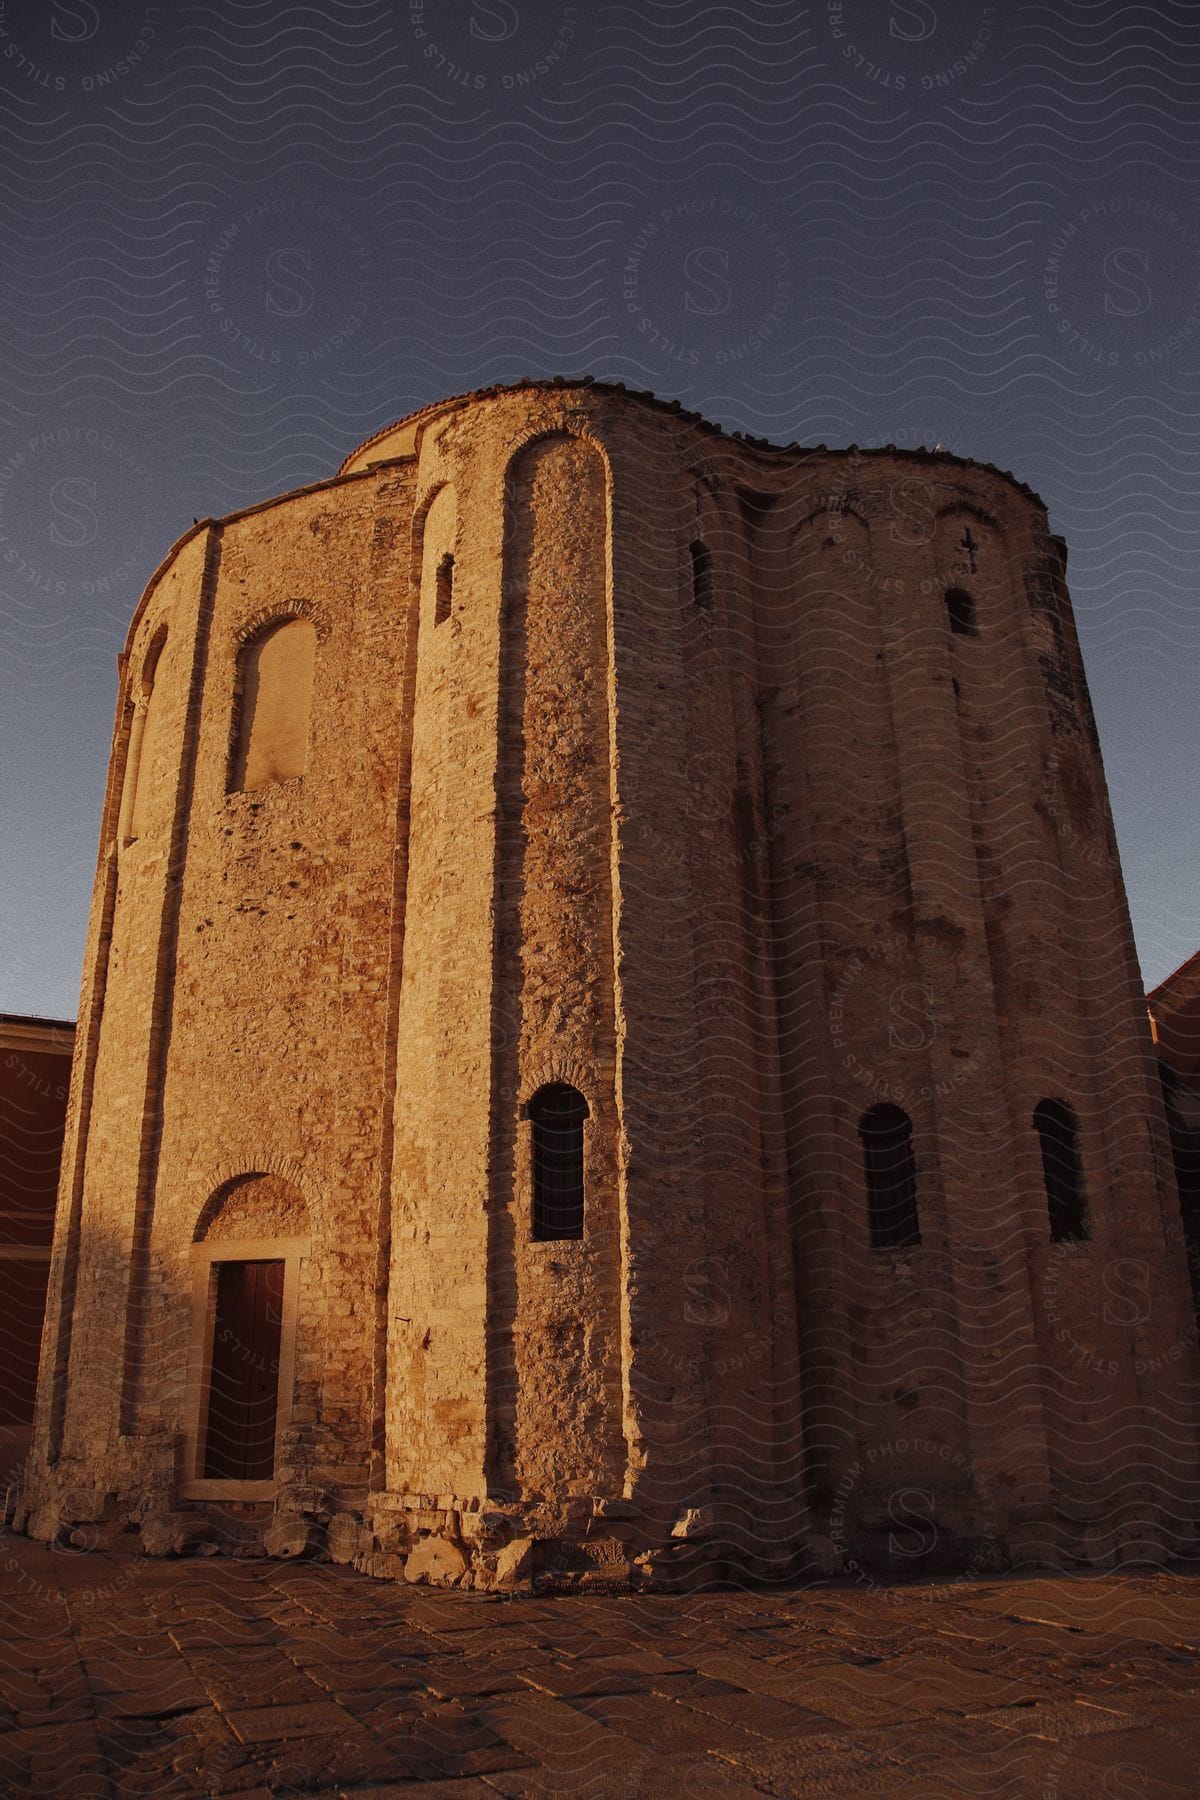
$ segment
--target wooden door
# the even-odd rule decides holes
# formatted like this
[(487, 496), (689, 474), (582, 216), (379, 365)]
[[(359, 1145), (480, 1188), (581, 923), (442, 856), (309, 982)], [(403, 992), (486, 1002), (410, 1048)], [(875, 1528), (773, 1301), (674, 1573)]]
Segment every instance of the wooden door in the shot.
[(203, 1477), (231, 1481), (263, 1481), (273, 1477), (278, 1400), (284, 1261), (223, 1262), (215, 1264), (216, 1297)]

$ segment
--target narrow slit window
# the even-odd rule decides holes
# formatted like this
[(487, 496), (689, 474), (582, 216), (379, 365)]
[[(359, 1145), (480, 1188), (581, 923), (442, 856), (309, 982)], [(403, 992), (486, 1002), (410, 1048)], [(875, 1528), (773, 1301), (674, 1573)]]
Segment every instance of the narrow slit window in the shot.
[(539, 1241), (583, 1238), (584, 1215), (584, 1122), (589, 1113), (585, 1099), (573, 1086), (554, 1082), (539, 1089), (527, 1105), (532, 1135), (532, 1236)]
[(454, 564), (454, 556), (446, 552), (437, 563), (435, 597), (435, 625), (440, 625), (450, 618), (453, 602)]
[(956, 587), (946, 591), (945, 600), (950, 628), (953, 634), (974, 637), (979, 636), (975, 602), (973, 598), (965, 589)]
[(710, 551), (702, 541), (696, 540), (690, 546), (693, 603), (698, 609), (707, 612), (712, 610), (712, 560)]
[(921, 1243), (917, 1205), (917, 1178), (912, 1146), (912, 1121), (903, 1110), (889, 1103), (871, 1107), (861, 1118), (859, 1128), (865, 1170), (871, 1248), (876, 1249), (915, 1247)]
[(1033, 1122), (1039, 1139), (1049, 1218), (1051, 1240), (1057, 1242), (1084, 1241), (1091, 1238), (1079, 1147), (1079, 1129), (1077, 1115), (1067, 1103), (1056, 1099), (1045, 1099), (1034, 1109)]

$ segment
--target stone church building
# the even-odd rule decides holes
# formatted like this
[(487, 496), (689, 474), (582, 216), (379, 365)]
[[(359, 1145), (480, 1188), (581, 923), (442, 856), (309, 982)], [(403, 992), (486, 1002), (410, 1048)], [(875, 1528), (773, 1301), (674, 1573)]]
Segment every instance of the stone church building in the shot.
[(776, 447), (600, 381), (528, 381), (444, 402), (377, 433), (330, 479), (188, 530), (149, 582), (125, 649), (85, 967), (31, 1459), (17, 1517), (36, 1537), (331, 1555), (375, 1573), (489, 1586), (996, 1568), (1029, 1561), (1153, 1562), (1191, 1545), (1197, 1508), (1196, 1329), (1168, 1135), (1059, 541), (1038, 498), (1007, 474), (939, 452)]

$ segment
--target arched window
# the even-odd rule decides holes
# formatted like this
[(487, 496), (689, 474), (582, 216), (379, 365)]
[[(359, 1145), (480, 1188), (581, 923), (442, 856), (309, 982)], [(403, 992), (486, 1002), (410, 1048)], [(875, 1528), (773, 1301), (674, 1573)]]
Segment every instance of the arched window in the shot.
[(912, 1148), (912, 1121), (903, 1110), (893, 1104), (880, 1104), (867, 1109), (859, 1123), (866, 1181), (871, 1248), (902, 1248), (920, 1245), (916, 1187), (916, 1168)]
[(540, 1088), (527, 1105), (532, 1131), (532, 1234), (535, 1240), (578, 1239), (583, 1237), (584, 1191), (583, 1124), (589, 1113), (585, 1098), (573, 1087), (563, 1083), (551, 1083)]
[(439, 560), (436, 571), (435, 610), (435, 625), (440, 625), (450, 617), (452, 608), (455, 559), (453, 554), (447, 552)]
[(251, 791), (304, 774), (306, 768), (317, 633), (309, 620), (289, 617), (256, 637), (242, 654), (236, 736), (230, 787), (232, 791)]
[(158, 759), (162, 734), (163, 695), (156, 678), (167, 635), (164, 626), (155, 636), (145, 660), (137, 705), (131, 729), (127, 783), (131, 798), (124, 833), (126, 842), (131, 842), (144, 834), (155, 806), (155, 766)]
[(954, 587), (946, 590), (945, 601), (951, 632), (957, 635), (978, 636), (978, 628), (975, 603), (973, 597), (963, 588)]
[(1039, 1138), (1052, 1241), (1084, 1241), (1090, 1234), (1079, 1147), (1079, 1125), (1075, 1112), (1067, 1103), (1056, 1099), (1044, 1099), (1033, 1111), (1033, 1124)]
[(693, 603), (702, 611), (710, 611), (712, 607), (712, 560), (710, 551), (701, 540), (696, 540), (690, 546)]

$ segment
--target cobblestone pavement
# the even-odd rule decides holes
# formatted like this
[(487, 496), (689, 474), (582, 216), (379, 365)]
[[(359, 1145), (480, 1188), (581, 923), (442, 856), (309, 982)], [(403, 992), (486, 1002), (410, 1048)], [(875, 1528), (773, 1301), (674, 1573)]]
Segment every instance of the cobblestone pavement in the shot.
[(114, 1796), (401, 1794), (782, 1795), (1200, 1795), (1200, 1582), (1192, 1573), (1010, 1578), (869, 1590), (847, 1586), (682, 1596), (494, 1598), (373, 1582), (336, 1566), (217, 1560), (160, 1561), (55, 1551), (9, 1536), (0, 1546), (0, 1790), (83, 1800)]

